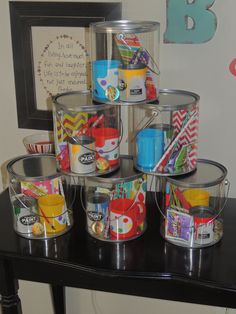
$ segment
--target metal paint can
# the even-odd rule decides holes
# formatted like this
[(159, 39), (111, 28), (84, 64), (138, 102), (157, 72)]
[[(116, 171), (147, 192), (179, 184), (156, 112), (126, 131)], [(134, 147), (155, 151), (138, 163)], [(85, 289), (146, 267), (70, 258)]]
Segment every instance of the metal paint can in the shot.
[(107, 237), (108, 230), (109, 226), (109, 215), (108, 210), (110, 198), (108, 194), (102, 193), (95, 193), (93, 194), (89, 194), (87, 200), (87, 224), (88, 232), (93, 236), (106, 239)]
[[(100, 240), (113, 242), (126, 241), (134, 239), (142, 235), (146, 229), (147, 225), (146, 220), (146, 207), (147, 175), (142, 173), (135, 169), (134, 169), (132, 156), (121, 156), (120, 169), (110, 176), (95, 176), (91, 177), (87, 176), (85, 179), (86, 193), (86, 198), (89, 203), (94, 203), (90, 201), (90, 195), (99, 194), (105, 195), (109, 203), (108, 212), (109, 217), (106, 218), (109, 220), (100, 220), (101, 223), (95, 223), (92, 231), (92, 227), (87, 229), (91, 236)], [(104, 232), (99, 234), (93, 231), (96, 227), (103, 228), (102, 222), (104, 225)], [(89, 204), (88, 208), (95, 208)], [(99, 203), (102, 203), (100, 199)]]
[(9, 193), (12, 206), (14, 230), (20, 235), (26, 238), (37, 239), (43, 239), (55, 237), (65, 233), (73, 226), (73, 218), (71, 212), (66, 209), (72, 204), (65, 204), (65, 209), (66, 227), (56, 234), (48, 234), (41, 221), (41, 215), (38, 210), (38, 199), (42, 196), (52, 194), (58, 194), (66, 197), (66, 201), (68, 200), (67, 195), (65, 195), (64, 190), (65, 186), (62, 174), (57, 171), (57, 167), (56, 156), (49, 154), (29, 154), (15, 158), (8, 163), (7, 168), (9, 175)]
[(146, 100), (146, 87), (145, 83), (146, 79), (146, 73), (147, 69), (145, 65), (141, 63), (139, 64), (130, 64), (124, 67), (119, 67), (119, 84), (120, 96), (120, 100), (126, 102), (138, 102)]
[(192, 217), (193, 215), (194, 223), (194, 243), (202, 245), (204, 245), (212, 243), (214, 239), (214, 222), (215, 220), (214, 215), (214, 211), (210, 208), (206, 206), (195, 206), (191, 208), (189, 212)]
[[(170, 242), (177, 245), (192, 248), (200, 248), (216, 244), (223, 236), (223, 211), (227, 202), (230, 184), (226, 179), (227, 173), (227, 169), (222, 165), (214, 161), (203, 159), (198, 159), (197, 164), (197, 168), (193, 173), (179, 176), (167, 176), (163, 188), (166, 192), (163, 199), (163, 204), (165, 204), (161, 210), (162, 214), (160, 230), (162, 236)], [(189, 236), (185, 238), (176, 237), (169, 233), (173, 224), (173, 220), (176, 226), (180, 223), (181, 227), (185, 230), (186, 235), (188, 231)], [(183, 224), (186, 220), (188, 224)]]
[(37, 214), (37, 206), (36, 201), (37, 200), (32, 197), (22, 194), (15, 196), (15, 200), (13, 200), (12, 204), (14, 211), (14, 216), (15, 230), (21, 234), (28, 234), (28, 235), (32, 234), (32, 229), (33, 225), (39, 221), (39, 217)]
[(70, 163), (71, 171), (79, 174), (90, 173), (96, 170), (95, 147), (95, 141), (93, 137), (83, 135), (81, 136), (75, 137), (71, 137), (69, 141), (69, 151)]

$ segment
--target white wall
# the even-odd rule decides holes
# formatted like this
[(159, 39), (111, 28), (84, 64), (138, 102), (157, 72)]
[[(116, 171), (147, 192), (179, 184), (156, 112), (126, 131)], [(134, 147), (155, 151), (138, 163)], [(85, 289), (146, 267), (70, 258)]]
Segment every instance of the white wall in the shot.
[[(204, 44), (193, 45), (163, 44), (163, 34), (166, 22), (166, 0), (147, 0), (143, 1), (131, 0), (123, 0), (123, 18), (154, 20), (161, 22), (161, 46), (160, 53), (161, 87), (183, 89), (195, 92), (201, 96), (200, 107), (200, 124), (199, 157), (211, 159), (222, 163), (228, 168), (231, 185), (230, 195), (236, 198), (236, 152), (234, 140), (236, 108), (235, 104), (236, 78), (229, 73), (228, 68), (229, 62), (236, 56), (236, 42), (233, 35), (233, 31), (236, 27), (235, 13), (236, 9), (236, 0), (216, 0), (212, 8), (218, 18), (218, 24), (216, 33), (212, 40)], [(1, 168), (0, 191), (6, 186), (6, 177), (5, 164), (7, 160), (25, 153), (22, 141), (22, 137), (38, 131), (32, 130), (18, 129), (14, 82), (9, 13), (9, 0), (0, 0), (0, 37), (1, 41), (0, 48), (0, 90), (1, 98), (0, 131), (0, 162)], [(224, 314), (226, 309), (185, 304), (181, 303), (163, 301), (101, 293), (93, 293), (89, 291), (67, 288), (67, 303), (68, 313), (95, 314), (121, 313), (134, 313), (138, 314), (144, 311), (148, 314), (157, 313), (171, 314), (175, 312), (191, 313)], [(48, 285), (34, 284), (21, 282), (21, 294), (24, 312), (26, 314), (40, 314), (42, 306), (46, 307), (42, 313), (52, 314)], [(32, 299), (34, 290), (39, 301)], [(35, 307), (35, 302), (40, 305)]]
[[(90, 291), (82, 289), (67, 288), (66, 293), (66, 308), (67, 314), (117, 314), (139, 314), (143, 313), (150, 314), (174, 314), (179, 313), (186, 314), (191, 312), (191, 314), (227, 314), (234, 314), (233, 310), (227, 310), (223, 308), (208, 306), (168, 301), (160, 300), (138, 297), (94, 291)], [(23, 314), (41, 314), (39, 313), (49, 314), (53, 313), (49, 287), (45, 284), (33, 283), (24, 281), (20, 281), (20, 297), (22, 301)]]

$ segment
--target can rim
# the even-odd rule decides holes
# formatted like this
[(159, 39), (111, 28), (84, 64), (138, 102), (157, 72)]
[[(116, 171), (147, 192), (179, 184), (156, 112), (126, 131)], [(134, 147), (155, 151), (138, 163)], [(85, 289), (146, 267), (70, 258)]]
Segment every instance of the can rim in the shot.
[(95, 32), (100, 33), (104, 32), (109, 33), (122, 33), (120, 32), (129, 33), (132, 31), (132, 33), (142, 33), (154, 31), (160, 29), (160, 24), (158, 21), (132, 20), (117, 20), (115, 21), (106, 21), (91, 23), (90, 26), (94, 31)]
[[(198, 158), (197, 163), (202, 163), (209, 164), (215, 166), (221, 170), (222, 171), (222, 175), (218, 178), (212, 181), (204, 183), (197, 183), (185, 182), (181, 181), (181, 177), (175, 177), (169, 176), (171, 177), (166, 177), (167, 182), (168, 182), (172, 183), (181, 187), (187, 187), (185, 188), (191, 187), (195, 187), (197, 188), (202, 187), (204, 188), (213, 186), (218, 184), (222, 182), (226, 177), (228, 172), (226, 167), (219, 163), (218, 162), (206, 159), (199, 159)], [(190, 177), (197, 171), (197, 167), (194, 171), (182, 176), (182, 178)]]
[(88, 193), (87, 202), (91, 203), (92, 204), (97, 204), (97, 202), (92, 202), (92, 200), (98, 199), (100, 198), (104, 201), (99, 203), (102, 203), (109, 202), (110, 198), (108, 194), (103, 193), (99, 192), (94, 192), (96, 193)]
[[(109, 104), (98, 104), (94, 103), (91, 91), (89, 90), (85, 90), (83, 91), (72, 91), (59, 94), (53, 96), (53, 104), (55, 105), (55, 109), (58, 110), (62, 110), (66, 112), (71, 112), (71, 110), (78, 112), (82, 111), (85, 112), (90, 112), (103, 110), (107, 110), (113, 107)], [(64, 104), (59, 101), (59, 98), (63, 96), (68, 96), (70, 95), (75, 95), (90, 96), (91, 100), (91, 104), (88, 105), (82, 104), (83, 105), (77, 104), (73, 106)]]
[[(86, 180), (100, 183), (113, 184), (125, 182), (128, 182), (136, 179), (141, 177), (146, 174), (142, 172), (141, 172), (133, 167), (133, 171), (136, 172), (131, 175), (127, 177), (122, 178), (120, 177), (111, 177), (110, 178), (111, 174), (106, 175), (108, 176), (90, 177), (86, 177)], [(120, 155), (120, 160), (123, 159), (125, 159), (133, 161), (133, 157), (128, 155)], [(118, 171), (119, 173), (120, 168), (118, 168), (116, 172), (112, 173), (112, 175), (115, 175)], [(121, 165), (121, 162), (120, 163)]]
[(82, 145), (87, 145), (91, 144), (95, 142), (95, 139), (91, 136), (83, 135), (79, 135), (81, 136), (74, 136), (69, 138), (68, 142), (73, 145), (79, 145), (84, 146)]
[[(159, 95), (157, 100), (148, 104), (142, 104), (139, 106), (143, 108), (142, 109), (158, 110), (165, 111), (172, 111), (191, 107), (194, 105), (198, 104), (200, 97), (199, 95), (193, 92), (185, 90), (171, 89), (160, 89), (159, 91)], [(178, 96), (189, 96), (193, 98), (193, 101), (188, 103), (183, 104), (179, 103), (173, 104), (170, 103), (164, 104), (161, 103), (159, 97), (162, 95), (168, 95), (172, 95), (174, 94)]]
[[(189, 214), (192, 216), (197, 219), (207, 219), (211, 218), (215, 216), (214, 210), (210, 207), (209, 206), (197, 205), (198, 206), (194, 206), (189, 209)], [(203, 216), (203, 213), (208, 213), (211, 214), (207, 216)]]
[(124, 65), (120, 65), (119, 68), (121, 70), (139, 70), (147, 68), (147, 66), (143, 63), (140, 63), (136, 64), (132, 64)]
[[(13, 176), (18, 178), (23, 181), (23, 180), (32, 181), (38, 181), (42, 179), (44, 179), (44, 180), (56, 178), (61, 176), (61, 173), (57, 172), (56, 163), (56, 158), (54, 154), (28, 154), (26, 155), (22, 155), (14, 158), (9, 161), (6, 167), (9, 174), (10, 174)], [(46, 176), (33, 176), (35, 177), (21, 175), (16, 173), (12, 168), (12, 167), (17, 161), (30, 158), (34, 157), (50, 157), (54, 159), (55, 161), (55, 174), (50, 175)]]

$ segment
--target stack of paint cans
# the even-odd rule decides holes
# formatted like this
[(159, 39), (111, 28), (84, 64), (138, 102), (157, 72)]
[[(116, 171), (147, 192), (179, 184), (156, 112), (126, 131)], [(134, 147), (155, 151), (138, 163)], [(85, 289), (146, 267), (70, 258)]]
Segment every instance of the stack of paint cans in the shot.
[[(216, 243), (223, 237), (223, 211), (227, 198), (226, 178), (227, 172), (225, 167), (213, 161), (198, 159), (199, 96), (192, 92), (180, 90), (159, 89), (159, 59), (160, 23), (150, 21), (109, 21), (90, 24), (91, 60), (91, 91), (70, 92), (57, 95), (53, 100), (53, 119), (56, 156), (38, 155), (24, 156), (9, 162), (8, 169), (10, 176), (10, 194), (14, 215), (14, 228), (17, 233), (29, 238), (48, 238), (62, 234), (71, 228), (73, 222), (66, 202), (61, 178), (65, 177), (68, 183), (72, 177), (75, 185), (82, 180), (85, 198), (81, 196), (81, 202), (86, 215), (86, 228), (89, 235), (98, 240), (112, 242), (132, 240), (142, 235), (147, 228), (146, 207), (147, 175), (155, 177), (160, 184), (163, 197), (159, 198), (154, 192), (157, 207), (161, 215), (160, 232), (164, 239), (174, 244), (191, 248), (208, 246)], [(120, 155), (120, 146), (123, 136), (123, 124), (121, 120), (121, 110), (128, 109), (131, 114), (125, 123), (129, 123), (127, 133), (124, 138), (129, 142), (129, 151), (133, 151), (132, 158)], [(53, 161), (53, 170), (50, 166)]]

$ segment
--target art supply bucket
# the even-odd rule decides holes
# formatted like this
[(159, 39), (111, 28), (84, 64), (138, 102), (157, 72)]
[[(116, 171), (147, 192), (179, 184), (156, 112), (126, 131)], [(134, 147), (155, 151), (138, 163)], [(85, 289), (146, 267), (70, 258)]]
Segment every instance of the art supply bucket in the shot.
[(95, 215), (95, 217), (100, 221), (93, 224), (89, 224), (87, 229), (90, 235), (95, 238), (104, 241), (115, 242), (132, 240), (142, 235), (146, 229), (146, 209), (145, 204), (147, 184), (146, 174), (141, 173), (133, 168), (133, 160), (126, 156), (122, 156), (119, 170), (110, 176), (96, 177), (87, 177), (85, 180), (85, 194), (86, 204), (83, 205), (88, 217), (88, 213), (91, 207), (94, 208), (91, 204), (91, 195), (96, 197), (101, 195), (98, 207), (104, 204), (103, 214), (101, 216)]
[[(161, 218), (161, 226), (160, 230), (163, 237), (168, 241), (174, 244), (191, 248), (199, 248), (212, 245), (218, 242), (223, 237), (223, 210), (227, 201), (229, 189), (229, 182), (226, 180), (227, 170), (223, 165), (213, 161), (202, 159), (197, 160), (197, 168), (193, 173), (175, 177), (166, 177), (164, 187), (162, 192), (164, 196), (162, 201)], [(156, 199), (158, 208), (160, 209), (157, 199)]]
[(163, 131), (159, 129), (150, 128), (146, 128), (137, 133), (136, 139), (137, 153), (137, 157), (136, 161), (138, 166), (145, 170), (148, 170), (153, 169), (162, 156), (164, 151), (164, 135)]
[(185, 189), (187, 190), (183, 191), (183, 195), (188, 203), (192, 206), (209, 206), (209, 196), (210, 198), (208, 191), (202, 189), (198, 189), (196, 188), (194, 189)]
[[(133, 105), (141, 102), (145, 103), (157, 100), (159, 91), (159, 80), (160, 76), (159, 65), (160, 29), (160, 24), (155, 21), (142, 21), (120, 20), (118, 21), (107, 21), (92, 23), (90, 25), (90, 35), (92, 68), (93, 84), (92, 88), (93, 92), (93, 97), (95, 101), (117, 104), (118, 105)], [(119, 69), (119, 87), (116, 80), (118, 78), (118, 67)], [(117, 75), (114, 79), (110, 79), (110, 75)]]
[[(130, 149), (134, 155), (134, 164), (137, 169), (146, 173), (161, 176), (168, 176), (183, 175), (191, 172), (196, 169), (198, 145), (199, 109), (199, 96), (191, 92), (179, 90), (160, 90), (159, 94), (158, 103), (154, 104), (148, 104), (137, 106), (134, 111), (132, 124), (130, 122), (129, 134), (131, 134), (131, 145)], [(143, 149), (142, 148), (141, 142), (149, 147), (148, 152), (153, 160), (148, 164), (142, 162)], [(160, 138), (152, 135), (160, 133)]]
[(119, 68), (119, 82), (120, 100), (126, 102), (138, 102), (146, 100), (146, 76), (147, 68), (145, 64), (139, 63), (141, 64), (131, 64), (126, 66), (120, 67)]
[(164, 150), (165, 151), (168, 147), (172, 141), (173, 139), (173, 128), (171, 124), (168, 124), (161, 123), (157, 124), (150, 124), (147, 128), (161, 130), (163, 132)]
[(99, 102), (103, 102), (109, 100), (115, 100), (119, 97), (118, 90), (118, 68), (120, 64), (120, 60), (97, 60), (92, 62), (92, 88), (94, 101), (95, 100)]
[(123, 240), (131, 238), (136, 237), (138, 230), (143, 231), (146, 214), (146, 208), (143, 202), (134, 201), (131, 199), (124, 198), (126, 199), (116, 199), (111, 201), (109, 205), (110, 217), (110, 229), (111, 239), (118, 239)]
[(95, 138), (84, 135), (80, 135), (82, 136), (75, 137), (71, 137), (69, 140), (69, 147), (70, 167), (72, 172), (80, 174), (84, 174), (94, 172), (96, 169), (95, 147)]
[(95, 140), (95, 145), (97, 153), (97, 160), (101, 159), (101, 160), (105, 158), (109, 163), (110, 166), (118, 165), (119, 161), (119, 133), (117, 129), (113, 128), (94, 128), (90, 131)]
[[(95, 144), (91, 142), (96, 140), (91, 133), (94, 129), (99, 134), (108, 133), (103, 130), (107, 130), (115, 129), (119, 139), (118, 144), (116, 147), (118, 157), (119, 155), (119, 146), (121, 139), (119, 138), (122, 133), (122, 122), (120, 118), (120, 108), (109, 104), (100, 104), (98, 105), (93, 102), (92, 94), (88, 91), (81, 92), (70, 92), (57, 95), (54, 99), (53, 104), (53, 116), (54, 132), (57, 167), (60, 172), (73, 177), (75, 173), (79, 176), (89, 175), (90, 176), (98, 176), (114, 172), (119, 166), (119, 156), (116, 163), (109, 163), (106, 159), (98, 154)], [(107, 139), (107, 145), (110, 144), (110, 139)], [(95, 154), (96, 160), (92, 160)], [(99, 132), (99, 128), (104, 131)], [(112, 151), (108, 150), (111, 155)], [(102, 142), (99, 138), (98, 142)]]
[(50, 234), (51, 233), (57, 233), (63, 231), (66, 227), (66, 218), (65, 203), (65, 199), (62, 195), (56, 194), (46, 194), (48, 195), (40, 196), (38, 199), (38, 208), (40, 217), (40, 221), (46, 228), (46, 232)]
[(72, 212), (68, 208), (72, 205), (68, 203), (69, 193), (65, 196), (64, 191), (66, 188), (63, 176), (57, 172), (56, 160), (55, 156), (46, 154), (34, 154), (17, 157), (8, 163), (7, 168), (9, 175), (9, 191), (13, 212), (13, 220), (14, 230), (20, 235), (26, 238), (35, 239), (46, 239), (61, 235), (70, 230), (73, 224)]

